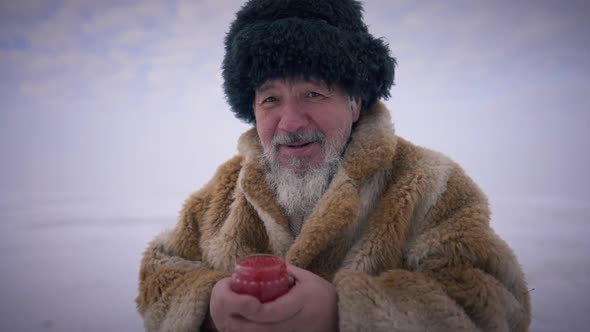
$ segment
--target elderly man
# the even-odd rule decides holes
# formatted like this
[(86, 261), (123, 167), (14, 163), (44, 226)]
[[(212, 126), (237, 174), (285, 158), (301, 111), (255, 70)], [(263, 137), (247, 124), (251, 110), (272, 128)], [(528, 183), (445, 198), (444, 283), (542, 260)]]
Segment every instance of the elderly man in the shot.
[[(440, 154), (414, 145), (395, 135), (388, 110), (378, 99), (388, 98), (396, 64), (383, 40), (372, 37), (363, 21), (361, 4), (354, 0), (250, 0), (240, 9), (225, 39), (224, 89), (232, 110), (238, 118), (255, 126), (240, 137), (238, 154), (220, 167), (213, 179), (187, 200), (175, 228), (154, 238), (141, 261), (139, 294), (136, 301), (147, 331), (191, 331), (213, 329), (229, 331), (527, 331), (530, 321), (530, 301), (524, 277), (513, 253), (489, 226), (490, 214), (485, 196), (457, 164)], [(293, 284), (287, 293), (270, 302), (261, 303), (257, 298), (232, 292), (229, 277), (237, 258), (254, 253), (269, 253), (285, 258)]]

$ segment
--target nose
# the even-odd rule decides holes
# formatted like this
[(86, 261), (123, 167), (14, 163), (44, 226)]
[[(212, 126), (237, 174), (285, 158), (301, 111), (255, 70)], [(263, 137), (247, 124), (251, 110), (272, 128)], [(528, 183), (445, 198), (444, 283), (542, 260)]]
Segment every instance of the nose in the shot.
[(309, 119), (304, 107), (298, 103), (294, 100), (289, 101), (284, 103), (280, 113), (281, 117), (279, 122), (278, 129), (282, 131), (291, 133), (299, 131), (306, 128), (309, 124)]

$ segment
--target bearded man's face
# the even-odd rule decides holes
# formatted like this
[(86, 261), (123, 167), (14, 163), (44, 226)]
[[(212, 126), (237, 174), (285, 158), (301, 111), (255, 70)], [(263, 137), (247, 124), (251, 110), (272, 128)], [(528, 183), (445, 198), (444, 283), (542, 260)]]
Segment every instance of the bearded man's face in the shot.
[(319, 81), (292, 79), (294, 80), (270, 80), (261, 85), (256, 91), (254, 105), (257, 131), (267, 159), (277, 167), (288, 168), (295, 176), (304, 176), (310, 172), (325, 167), (327, 162), (340, 156), (350, 135), (352, 124), (358, 120), (360, 112), (360, 101), (352, 102), (342, 89), (330, 87)]

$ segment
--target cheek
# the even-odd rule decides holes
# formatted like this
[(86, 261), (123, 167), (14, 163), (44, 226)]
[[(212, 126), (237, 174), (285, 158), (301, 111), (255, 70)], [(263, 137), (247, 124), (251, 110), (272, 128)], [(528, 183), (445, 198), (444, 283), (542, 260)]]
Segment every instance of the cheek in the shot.
[[(341, 141), (346, 139), (346, 134), (350, 132), (352, 124), (351, 119), (341, 117), (339, 118), (334, 117), (330, 118), (326, 118), (320, 126), (326, 137), (331, 143), (341, 144)], [(335, 121), (336, 118), (339, 121)]]
[(257, 117), (256, 128), (259, 137), (262, 144), (265, 148), (271, 145), (272, 140), (274, 136), (275, 129), (276, 127), (271, 120), (263, 117)]

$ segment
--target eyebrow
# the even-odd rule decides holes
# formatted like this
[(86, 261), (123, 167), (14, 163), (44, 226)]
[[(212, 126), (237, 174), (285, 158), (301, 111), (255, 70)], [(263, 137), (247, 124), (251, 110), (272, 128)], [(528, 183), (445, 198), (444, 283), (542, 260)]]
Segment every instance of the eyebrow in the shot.
[(275, 87), (275, 84), (270, 82), (267, 82), (255, 90), (255, 92), (260, 93), (266, 92), (267, 91)]
[(326, 83), (324, 80), (312, 78), (308, 78), (306, 81), (307, 84), (311, 84), (321, 88), (323, 88), (327, 89), (330, 93), (334, 92), (334, 86)]
[[(325, 88), (327, 88), (329, 92), (333, 92), (335, 88), (331, 85), (326, 84), (323, 80), (313, 79), (314, 78), (309, 78), (306, 82), (306, 83), (316, 85)], [(272, 82), (267, 82), (263, 84), (260, 87), (255, 90), (256, 93), (263, 93), (274, 88), (275, 88), (275, 84)]]

